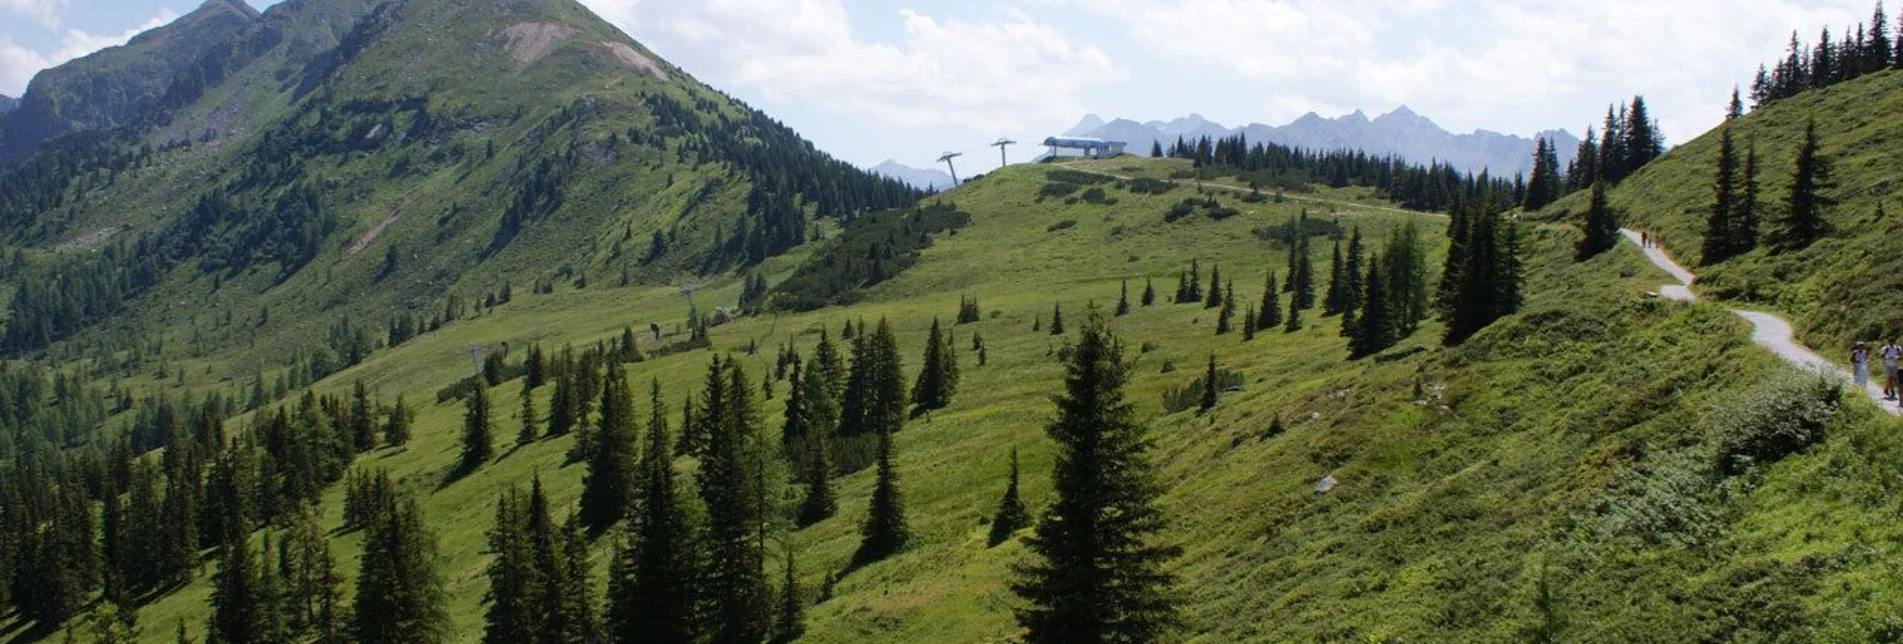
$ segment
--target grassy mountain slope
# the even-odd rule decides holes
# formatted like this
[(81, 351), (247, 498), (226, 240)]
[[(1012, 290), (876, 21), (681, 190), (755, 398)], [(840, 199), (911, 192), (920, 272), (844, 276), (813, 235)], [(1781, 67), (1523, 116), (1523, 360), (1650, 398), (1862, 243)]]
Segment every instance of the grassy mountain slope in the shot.
[[(1838, 203), (1825, 213), (1833, 230), (1827, 238), (1801, 251), (1774, 255), (1766, 248), (1698, 271), (1701, 294), (1747, 305), (1767, 307), (1788, 314), (1803, 339), (1834, 357), (1846, 353), (1852, 340), (1874, 340), (1903, 328), (1903, 214), (1903, 182), (1899, 182), (1897, 145), (1903, 138), (1903, 122), (1894, 117), (1903, 106), (1903, 73), (1886, 71), (1825, 88), (1807, 91), (1750, 113), (1731, 123), (1741, 161), (1746, 147), (1755, 145), (1759, 160), (1759, 187), (1767, 232), (1783, 214), (1795, 158), (1807, 120), (1816, 119), (1821, 157), (1831, 165), (1833, 184), (1822, 193)], [(1624, 214), (1626, 226), (1661, 232), (1669, 252), (1695, 263), (1712, 194), (1719, 135), (1713, 130), (1675, 148), (1608, 192), (1609, 203)], [(1585, 211), (1585, 193), (1562, 200), (1536, 216), (1548, 220), (1572, 218)]]
[(299, 0), (274, 6), (261, 20), (269, 46), (153, 126), (128, 133), (144, 144), (130, 162), (62, 164), (44, 177), (23, 170), (6, 179), (49, 191), (0, 217), (0, 227), (43, 277), (123, 242), (118, 256), (155, 256), (152, 283), (106, 297), (110, 314), (52, 327), (55, 355), (66, 360), (105, 346), (127, 351), (124, 339), (186, 348), (178, 358), (190, 377), (230, 382), (282, 374), (286, 356), (336, 350), (320, 341), (344, 321), (376, 338), (394, 315), (459, 317), (472, 305), (503, 293), (607, 283), (720, 279), (723, 273), (796, 246), (811, 219), (910, 201), (916, 193), (827, 157), (775, 121), (695, 81), (574, 3), (440, 0), (377, 3), (354, 0)]
[[(1186, 550), (1173, 566), (1186, 600), (1184, 632), (1193, 641), (1523, 641), (1554, 622), (1562, 640), (1690, 641), (1880, 640), (1897, 626), (1903, 599), (1893, 570), (1903, 536), (1893, 519), (1903, 445), (1895, 424), (1854, 400), (1828, 422), (1824, 444), (1728, 480), (1712, 473), (1711, 443), (1740, 397), (1785, 368), (1749, 344), (1743, 324), (1716, 307), (1671, 305), (1641, 296), (1660, 279), (1627, 247), (1580, 265), (1569, 260), (1576, 232), (1561, 225), (1528, 226), (1529, 305), (1457, 349), (1436, 349), (1434, 323), (1383, 356), (1350, 363), (1335, 320), (1309, 310), (1303, 331), (1266, 330), (1252, 342), (1213, 333), (1215, 310), (1161, 303), (1112, 320), (1136, 362), (1130, 395), (1156, 440), (1172, 541)], [(737, 354), (754, 377), (770, 372), (772, 348), (791, 340), (808, 354), (821, 328), (837, 330), (846, 319), (892, 319), (911, 370), (933, 316), (950, 321), (958, 295), (978, 296), (983, 320), (954, 328), (966, 375), (952, 407), (911, 423), (898, 438), (898, 469), (917, 541), (909, 551), (843, 576), (809, 613), (808, 641), (996, 641), (1012, 635), (1009, 565), (1026, 555), (1016, 542), (988, 550), (983, 542), (1012, 447), (1023, 452), (1026, 501), (1035, 509), (1049, 502), (1050, 442), (1042, 433), (1062, 371), (1054, 353), (1067, 339), (1031, 327), (1060, 303), (1073, 326), (1089, 302), (1108, 308), (1126, 278), (1136, 296), (1151, 279), (1165, 295), (1193, 256), (1234, 279), (1244, 302), (1259, 297), (1263, 272), (1286, 266), (1286, 255), (1250, 233), (1298, 214), (1301, 204), (1238, 204), (1243, 214), (1220, 222), (1197, 216), (1166, 224), (1162, 214), (1191, 189), (1150, 196), (1110, 188), (1111, 206), (1038, 197), (1051, 167), (1018, 165), (943, 195), (973, 217), (969, 227), (938, 238), (917, 265), (850, 307), (745, 319), (713, 330), (714, 350)], [(360, 379), (387, 397), (429, 402), (435, 389), (469, 372), (468, 345), (588, 343), (611, 337), (623, 326), (683, 319), (687, 305), (672, 288), (639, 285), (531, 294), (371, 358), (318, 384), (321, 391), (341, 392)], [(571, 437), (515, 449), (453, 485), (440, 483), (455, 461), (462, 409), (454, 402), (424, 406), (412, 444), (359, 457), (361, 466), (388, 468), (423, 502), (442, 546), (458, 642), (479, 639), (484, 541), (497, 493), (538, 473), (560, 508), (578, 497), (582, 468), (562, 463)], [(839, 516), (793, 533), (806, 592), (815, 595), (852, 555), (872, 480), (868, 469), (841, 480)], [(1245, 380), (1209, 414), (1163, 411), (1160, 395), (1197, 377), (1209, 353)], [(145, 640), (166, 641), (178, 620), (199, 631), (210, 577), (144, 607)], [(711, 353), (699, 350), (631, 365), (633, 381), (660, 380), (672, 410), (697, 384)], [(1443, 218), (1345, 206), (1333, 214), (1377, 240), (1409, 218), (1420, 221), (1437, 264)], [(1179, 161), (1119, 161), (1130, 174), (1169, 173)], [(718, 284), (696, 295), (698, 305), (734, 300), (739, 285)], [(337, 553), (351, 577), (360, 535), (336, 537)], [(804, 252), (762, 266), (772, 282), (791, 274)], [(784, 382), (763, 411), (768, 433), (777, 432)], [(971, 333), (983, 333), (991, 360), (980, 368), (968, 350)], [(340, 490), (325, 499), (325, 526), (339, 522)], [(520, 380), (495, 389), (496, 401), (516, 401)], [(512, 405), (501, 405), (501, 434), (513, 435)], [(1313, 488), (1324, 475), (1340, 482), (1325, 496)], [(608, 540), (595, 543), (597, 565), (605, 565)], [(1363, 195), (1324, 192), (1347, 202)]]
[(122, 46), (112, 47), (40, 73), (30, 83), (15, 112), (0, 123), (0, 162), (25, 156), (43, 142), (71, 133), (108, 129), (129, 124), (166, 101), (178, 80), (203, 71), (204, 62), (229, 54), (227, 50), (257, 23), (260, 13), (238, 0), (208, 0), (203, 6), (167, 25), (138, 35)]

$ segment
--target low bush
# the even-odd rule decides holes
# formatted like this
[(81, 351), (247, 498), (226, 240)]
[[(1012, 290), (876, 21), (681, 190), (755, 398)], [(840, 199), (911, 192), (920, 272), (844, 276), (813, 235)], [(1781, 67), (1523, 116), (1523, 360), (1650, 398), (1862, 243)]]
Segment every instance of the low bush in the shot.
[(1842, 384), (1822, 376), (1784, 370), (1766, 378), (1744, 392), (1719, 401), (1704, 417), (1715, 466), (1723, 475), (1735, 475), (1761, 463), (1772, 463), (1823, 440), (1826, 427), (1837, 411), (1843, 396)]

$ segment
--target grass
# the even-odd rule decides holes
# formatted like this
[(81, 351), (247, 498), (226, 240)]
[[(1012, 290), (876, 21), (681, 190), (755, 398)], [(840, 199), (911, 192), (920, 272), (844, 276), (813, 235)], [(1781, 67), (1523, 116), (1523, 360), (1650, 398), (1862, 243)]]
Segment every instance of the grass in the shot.
[[(1852, 341), (1871, 341), (1903, 330), (1903, 257), (1897, 241), (1903, 233), (1903, 182), (1899, 182), (1896, 148), (1903, 140), (1903, 72), (1885, 71), (1834, 86), (1806, 92), (1752, 112), (1731, 123), (1741, 164), (1745, 148), (1755, 144), (1759, 159), (1759, 187), (1767, 232), (1783, 214), (1795, 157), (1807, 120), (1816, 119), (1821, 155), (1831, 166), (1834, 185), (1822, 193), (1838, 203), (1825, 213), (1833, 233), (1807, 249), (1777, 255), (1764, 248), (1714, 266), (1697, 268), (1700, 244), (1711, 199), (1719, 136), (1715, 130), (1681, 144), (1608, 192), (1609, 203), (1624, 214), (1626, 226), (1662, 234), (1665, 248), (1700, 275), (1699, 291), (1708, 297), (1784, 312), (1793, 322), (1801, 339), (1844, 361)], [(1586, 194), (1570, 196), (1534, 216), (1547, 220), (1568, 220), (1584, 216)]]
[[(1668, 304), (1641, 295), (1660, 279), (1628, 246), (1586, 264), (1570, 263), (1571, 228), (1540, 224), (1529, 229), (1529, 306), (1455, 349), (1438, 349), (1435, 323), (1375, 359), (1349, 362), (1334, 319), (1309, 311), (1302, 332), (1265, 331), (1250, 343), (1213, 333), (1215, 310), (1158, 303), (1111, 322), (1135, 361), (1130, 396), (1153, 434), (1171, 528), (1162, 537), (1186, 549), (1170, 569), (1182, 580), (1186, 639), (1193, 641), (1517, 641), (1542, 619), (1534, 598), (1543, 572), (1571, 629), (1566, 638), (1651, 641), (1779, 639), (1806, 633), (1867, 637), (1894, 621), (1903, 598), (1894, 569), (1903, 534), (1893, 520), (1903, 449), (1896, 426), (1857, 400), (1836, 418), (1827, 442), (1726, 485), (1694, 485), (1694, 501), (1713, 509), (1715, 538), (1692, 546), (1582, 543), (1570, 526), (1619, 495), (1617, 483), (1703, 445), (1707, 408), (1784, 367), (1749, 343), (1742, 323), (1715, 306)], [(1051, 444), (1042, 434), (1062, 372), (1054, 354), (1066, 339), (1030, 327), (1060, 302), (1073, 328), (1089, 303), (1109, 309), (1126, 277), (1135, 297), (1150, 278), (1165, 296), (1192, 256), (1234, 278), (1243, 300), (1256, 298), (1263, 271), (1285, 267), (1286, 257), (1249, 232), (1295, 215), (1303, 204), (1243, 204), (1240, 217), (1162, 223), (1163, 212), (1188, 192), (1144, 196), (1113, 189), (1114, 206), (1036, 200), (1049, 167), (1018, 165), (944, 195), (974, 216), (972, 226), (936, 241), (912, 270), (875, 288), (860, 306), (744, 320), (713, 329), (716, 350), (733, 353), (756, 341), (762, 354), (741, 357), (751, 377), (769, 372), (773, 347), (792, 338), (808, 354), (820, 328), (836, 330), (848, 319), (891, 319), (912, 370), (932, 318), (953, 319), (960, 295), (978, 296), (982, 321), (952, 327), (965, 365), (963, 387), (950, 408), (909, 424), (898, 438), (898, 466), (916, 541), (907, 551), (837, 579), (831, 598), (810, 608), (807, 642), (998, 641), (1013, 634), (1009, 566), (1026, 554), (1015, 541), (987, 550), (985, 524), (1002, 492), (1011, 449), (1022, 453), (1024, 500), (1035, 510), (1050, 502)], [(583, 343), (612, 337), (623, 326), (685, 319), (687, 305), (671, 287), (629, 287), (518, 294), (514, 302), (399, 347), (319, 383), (320, 391), (342, 392), (360, 378), (382, 395), (422, 403), (413, 444), (360, 457), (360, 466), (387, 468), (423, 505), (441, 546), (457, 642), (480, 638), (483, 542), (497, 493), (539, 475), (559, 508), (573, 507), (582, 468), (563, 465), (568, 437), (515, 449), (453, 485), (438, 485), (455, 461), (461, 406), (428, 404), (435, 389), (471, 371), (466, 346)], [(869, 469), (839, 481), (840, 515), (789, 535), (799, 550), (801, 585), (812, 595), (852, 557), (871, 484)], [(1210, 352), (1245, 383), (1208, 414), (1163, 412), (1162, 395), (1195, 379)], [(146, 641), (167, 641), (178, 620), (201, 630), (210, 575), (140, 611)], [(632, 365), (633, 382), (662, 381), (672, 413), (699, 380), (710, 354), (693, 352)], [(1341, 217), (1375, 240), (1410, 216), (1439, 231), (1435, 216), (1341, 206)], [(504, 436), (512, 436), (517, 382), (495, 390)], [(717, 282), (694, 296), (701, 307), (737, 299), (738, 283)], [(334, 540), (347, 576), (353, 577), (360, 536)], [(1769, 612), (1733, 588), (1777, 583)], [(979, 368), (968, 348), (972, 332), (984, 334), (991, 363)], [(768, 432), (777, 431), (783, 383), (764, 409)], [(341, 523), (339, 490), (325, 499), (325, 526)], [(1180, 162), (1121, 159), (1164, 175)], [(789, 274), (799, 256), (768, 265), (769, 281)], [(1445, 241), (1430, 233), (1430, 262), (1436, 266)], [(1328, 495), (1313, 492), (1324, 475), (1340, 482)], [(606, 566), (606, 540), (596, 544), (596, 565)], [(1287, 432), (1267, 434), (1277, 418)]]

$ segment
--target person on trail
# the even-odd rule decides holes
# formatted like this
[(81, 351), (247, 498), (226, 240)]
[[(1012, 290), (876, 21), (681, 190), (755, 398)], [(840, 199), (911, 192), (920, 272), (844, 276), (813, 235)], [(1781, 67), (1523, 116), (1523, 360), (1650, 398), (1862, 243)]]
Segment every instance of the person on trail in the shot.
[(1850, 356), (1854, 381), (1859, 389), (1867, 389), (1869, 382), (1869, 350), (1864, 342), (1858, 341), (1853, 346)]
[(1903, 348), (1896, 344), (1896, 339), (1893, 335), (1879, 351), (1879, 355), (1883, 361), (1885, 377), (1885, 400), (1898, 400), (1899, 378), (1903, 376), (1899, 374), (1898, 369), (1899, 358), (1903, 358)]
[(1645, 232), (1641, 232), (1641, 248), (1650, 248), (1650, 238), (1649, 233)]

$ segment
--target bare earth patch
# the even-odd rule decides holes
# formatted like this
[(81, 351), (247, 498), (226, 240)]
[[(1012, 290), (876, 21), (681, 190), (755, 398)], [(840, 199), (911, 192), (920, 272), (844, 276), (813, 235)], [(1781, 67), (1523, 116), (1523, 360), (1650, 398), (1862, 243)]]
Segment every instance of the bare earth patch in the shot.
[(506, 47), (514, 61), (519, 64), (531, 63), (545, 56), (564, 40), (576, 33), (576, 29), (570, 26), (553, 23), (524, 22), (515, 24), (504, 29), (501, 35), (507, 40)]
[(599, 45), (624, 64), (632, 68), (645, 71), (656, 78), (665, 81), (670, 79), (669, 75), (652, 60), (625, 43), (602, 41)]
[(83, 250), (95, 248), (121, 232), (121, 227), (114, 226), (83, 235), (58, 245), (57, 248), (61, 250)]
[(400, 218), (401, 210), (393, 209), (373, 227), (349, 245), (346, 250), (346, 256), (354, 256), (364, 250), (382, 234), (386, 228)]

